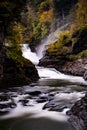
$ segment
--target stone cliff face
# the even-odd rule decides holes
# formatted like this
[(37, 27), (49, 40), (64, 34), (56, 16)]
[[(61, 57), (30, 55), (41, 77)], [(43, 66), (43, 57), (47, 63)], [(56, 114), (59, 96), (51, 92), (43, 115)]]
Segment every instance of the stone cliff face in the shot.
[(78, 59), (74, 61), (67, 61), (66, 59), (66, 62), (62, 61), (60, 62), (56, 60), (56, 62), (54, 59), (54, 61), (50, 59), (48, 58), (50, 57), (45, 57), (41, 59), (39, 63), (40, 66), (51, 67), (57, 69), (57, 70), (66, 74), (76, 75), (79, 76), (83, 76), (86, 70), (86, 67), (85, 69), (87, 58), (86, 57), (84, 58)]
[[(61, 37), (60, 37), (58, 42), (56, 42), (51, 45), (50, 46), (46, 51), (45, 55), (41, 60), (40, 58), (39, 64), (40, 66), (53, 67), (60, 71), (64, 73), (75, 75), (83, 76), (85, 72), (87, 69), (85, 66), (87, 65), (87, 28), (82, 28), (84, 29), (79, 30), (73, 34), (71, 38), (68, 41), (68, 37), (65, 34)], [(61, 43), (59, 42), (62, 41)]]

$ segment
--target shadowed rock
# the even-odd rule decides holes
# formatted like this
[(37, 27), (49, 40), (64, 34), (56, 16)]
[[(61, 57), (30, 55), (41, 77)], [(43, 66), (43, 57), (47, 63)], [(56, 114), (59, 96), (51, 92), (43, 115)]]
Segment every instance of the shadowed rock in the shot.
[(73, 126), (74, 126), (75, 130), (87, 130), (87, 93), (82, 99), (76, 102), (73, 106), (70, 111), (67, 112), (67, 113), (70, 117), (69, 121), (70, 121)]

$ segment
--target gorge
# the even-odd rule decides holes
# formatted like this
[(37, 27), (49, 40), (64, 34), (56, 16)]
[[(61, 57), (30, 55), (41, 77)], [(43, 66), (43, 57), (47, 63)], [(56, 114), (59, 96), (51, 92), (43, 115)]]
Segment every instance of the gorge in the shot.
[(87, 0), (38, 0), (28, 1), (24, 0), (16, 1), (11, 1), (9, 0), (4, 2), (0, 1), (0, 65), (0, 129), (3, 130), (45, 130), (43, 129), (50, 130), (87, 130), (87, 67)]
[[(0, 93), (0, 126), (1, 130), (16, 130), (20, 129), (23, 130), (33, 129), (37, 130), (50, 129), (55, 130), (59, 129), (64, 130), (74, 130), (74, 127), (68, 122), (68, 118), (69, 118), (66, 114), (66, 113), (73, 105), (73, 104), (84, 96), (87, 89), (86, 87), (87, 83), (82, 77), (66, 75), (59, 72), (53, 68), (49, 68), (39, 67), (37, 65), (36, 69), (37, 68), (40, 78), (38, 81), (26, 86), (16, 87), (13, 88), (9, 87), (1, 90)], [(38, 63), (39, 59), (37, 55), (35, 53), (31, 52), (30, 48), (27, 47), (27, 45), (24, 45), (23, 52), (23, 56), (27, 58), (29, 58), (34, 64)], [(27, 56), (31, 56), (31, 59), (29, 57)]]

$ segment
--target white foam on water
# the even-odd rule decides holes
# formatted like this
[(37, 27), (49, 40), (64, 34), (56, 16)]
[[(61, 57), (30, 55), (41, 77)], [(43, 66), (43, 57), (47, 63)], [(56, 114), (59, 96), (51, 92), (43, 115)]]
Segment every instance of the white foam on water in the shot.
[(62, 101), (60, 100), (65, 101), (69, 101), (67, 100), (71, 101), (75, 101), (78, 100), (84, 96), (86, 95), (82, 92), (73, 92), (71, 93), (59, 93), (55, 95), (55, 97), (57, 101)]
[(51, 68), (37, 67), (38, 72), (40, 77), (42, 78), (53, 79), (58, 79), (65, 80), (75, 83), (76, 82), (77, 83), (81, 83), (87, 85), (87, 81), (86, 81), (80, 76), (76, 76), (68, 75), (61, 73), (58, 71), (52, 68)]
[(27, 44), (23, 44), (22, 53), (23, 51), (23, 57), (25, 57), (25, 58), (30, 60), (31, 61), (36, 65), (39, 63), (39, 59), (37, 55), (36, 54), (36, 53), (31, 52), (31, 51)]
[[(43, 103), (37, 103), (34, 99), (30, 99), (29, 101), (29, 105), (28, 103), (29, 106), (23, 106), (19, 100), (24, 99), (22, 98), (28, 96), (26, 95), (18, 95), (18, 97), (14, 98), (14, 100), (17, 104), (17, 107), (16, 108), (11, 110), (9, 114), (5, 115), (0, 117), (0, 119), (5, 119), (12, 118), (16, 117), (27, 116), (27, 118), (44, 118), (42, 117), (58, 121), (67, 121), (68, 117), (67, 115), (66, 117), (66, 111), (70, 109), (68, 108), (63, 110), (63, 112), (48, 111), (48, 109), (44, 110), (42, 109), (43, 107), (46, 103), (47, 102)], [(71, 93), (60, 93), (55, 95), (55, 99), (58, 101), (64, 100), (69, 101), (67, 100), (74, 101), (75, 101), (79, 99), (85, 95), (84, 93), (78, 92), (75, 92)]]
[(16, 108), (10, 111), (10, 113), (4, 116), (0, 117), (0, 119), (5, 119), (17, 117), (24, 116), (28, 115), (27, 116), (27, 118), (38, 118), (43, 117), (58, 121), (67, 121), (67, 117), (65, 113), (59, 112), (55, 112), (46, 110), (42, 110), (42, 106), (43, 107), (45, 103), (36, 104), (38, 103), (35, 104), (32, 100), (32, 104), (31, 102), (32, 105), (31, 106), (27, 106), (25, 107), (20, 104), (18, 104)]

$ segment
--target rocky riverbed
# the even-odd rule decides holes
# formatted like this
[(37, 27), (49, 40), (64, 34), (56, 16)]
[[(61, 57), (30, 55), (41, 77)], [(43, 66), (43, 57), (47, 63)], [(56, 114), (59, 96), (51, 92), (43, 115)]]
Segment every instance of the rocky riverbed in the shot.
[[(10, 111), (18, 107), (18, 104), (20, 104), (24, 107), (30, 107), (30, 108), (35, 106), (35, 104), (42, 104), (43, 102), (42, 110), (46, 110), (46, 109), (50, 111), (62, 112), (65, 109), (69, 109), (74, 105), (75, 101), (79, 99), (84, 96), (84, 92), (80, 92), (73, 91), (71, 90), (76, 89), (71, 87), (70, 89), (69, 85), (65, 90), (65, 87), (55, 87), (41, 86), (37, 86), (32, 85), (28, 86), (25, 86), (21, 88), (19, 87), (10, 88), (2, 90), (1, 89), (0, 96), (0, 115), (4, 115), (8, 113), (10, 113)], [(79, 87), (79, 89), (84, 89), (81, 87)], [(71, 84), (70, 86), (72, 86)], [(73, 86), (74, 88), (74, 85)]]

